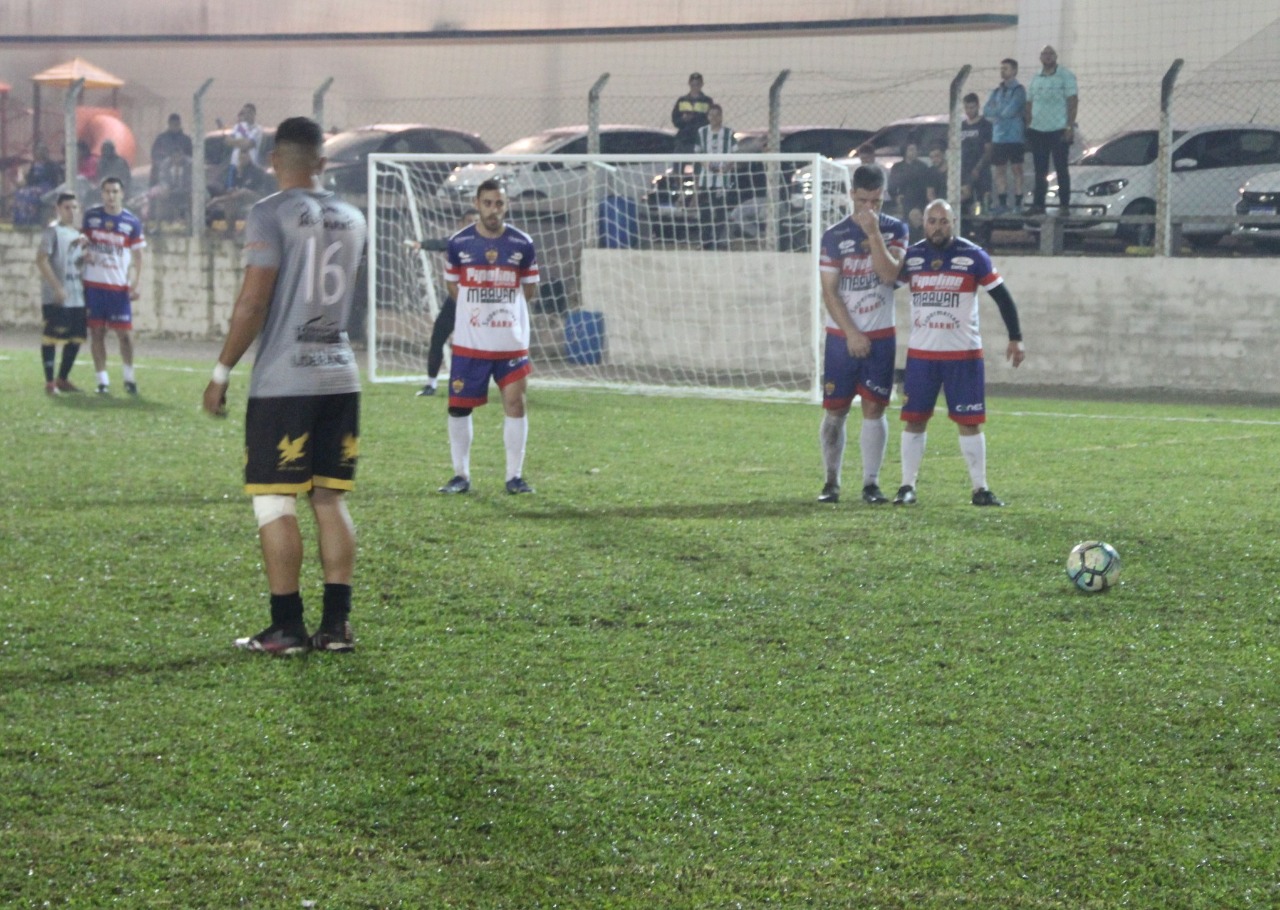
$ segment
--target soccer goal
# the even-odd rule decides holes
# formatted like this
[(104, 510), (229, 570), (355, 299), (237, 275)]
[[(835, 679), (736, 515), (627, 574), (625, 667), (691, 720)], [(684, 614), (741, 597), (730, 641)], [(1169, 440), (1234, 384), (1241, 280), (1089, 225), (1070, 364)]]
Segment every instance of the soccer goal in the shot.
[[(542, 280), (531, 313), (531, 353), (537, 385), (609, 388), (654, 394), (819, 399), (822, 307), (817, 255), (822, 231), (849, 213), (848, 169), (821, 156), (737, 155), (729, 161), (704, 155), (620, 155), (479, 156), (458, 167), (457, 155), (376, 155), (369, 156), (369, 220), (368, 331), (370, 380), (377, 382), (423, 380), (432, 326), (445, 298), (443, 249), (449, 236), (468, 222), (477, 185), (490, 177), (502, 181), (509, 199), (508, 223), (533, 236)], [(456, 318), (468, 318), (462, 305)]]

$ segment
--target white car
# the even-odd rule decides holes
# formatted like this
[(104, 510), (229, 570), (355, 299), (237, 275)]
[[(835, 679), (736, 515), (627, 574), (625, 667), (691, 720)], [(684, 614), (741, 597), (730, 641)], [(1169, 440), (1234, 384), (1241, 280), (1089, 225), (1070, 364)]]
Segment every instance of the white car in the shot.
[[(1181, 224), (1182, 235), (1193, 244), (1210, 245), (1231, 232), (1232, 225), (1224, 221), (1194, 221), (1195, 216), (1219, 217), (1230, 214), (1241, 185), (1254, 175), (1280, 167), (1280, 127), (1254, 124), (1219, 124), (1175, 132), (1172, 154), (1171, 192), (1172, 218)], [(1070, 215), (1102, 218), (1131, 215), (1155, 215), (1158, 189), (1158, 132), (1153, 129), (1124, 132), (1089, 150), (1070, 167), (1071, 183)], [(1118, 237), (1139, 245), (1150, 245), (1155, 225), (1087, 222), (1066, 224), (1066, 232), (1101, 237)], [(1046, 208), (1061, 210), (1056, 174), (1050, 174)]]
[[(494, 177), (501, 181), (513, 206), (565, 211), (581, 204), (589, 188), (589, 172), (586, 163), (543, 162), (532, 163), (476, 163), (457, 168), (446, 178), (437, 195), (440, 199), (462, 207), (470, 207), (479, 183)], [(601, 125), (600, 131), (600, 154), (671, 154), (674, 150), (674, 130), (632, 125)], [(494, 155), (578, 155), (587, 153), (587, 126), (570, 126), (550, 129), (515, 141), (498, 150)], [(607, 173), (607, 193), (641, 200), (648, 190), (652, 179), (663, 172), (669, 162), (636, 162), (611, 165)]]
[(1239, 190), (1239, 198), (1234, 210), (1237, 215), (1271, 219), (1264, 223), (1253, 222), (1236, 225), (1232, 235), (1252, 241), (1270, 250), (1280, 251), (1280, 170), (1275, 170), (1252, 176)]

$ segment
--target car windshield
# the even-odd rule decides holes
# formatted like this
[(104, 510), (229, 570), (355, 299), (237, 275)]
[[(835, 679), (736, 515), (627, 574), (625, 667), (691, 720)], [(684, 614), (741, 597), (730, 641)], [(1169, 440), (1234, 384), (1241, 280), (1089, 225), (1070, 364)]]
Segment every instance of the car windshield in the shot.
[(875, 147), (878, 156), (902, 156), (907, 144), (912, 143), (916, 144), (921, 158), (926, 157), (929, 149), (940, 145), (945, 147), (947, 143), (949, 124), (944, 123), (909, 123), (897, 124), (883, 129), (867, 141)]
[[(1149, 165), (1156, 160), (1158, 153), (1158, 133), (1154, 130), (1143, 130), (1126, 133), (1105, 142), (1101, 145), (1086, 151), (1076, 163), (1082, 166), (1116, 166), (1137, 167)], [(1180, 138), (1186, 131), (1174, 131), (1174, 139)]]
[(341, 133), (326, 140), (323, 147), (323, 155), (332, 162), (350, 162), (357, 161), (371, 153), (375, 152), (389, 134), (386, 130), (361, 130), (347, 133)]
[(542, 133), (516, 140), (499, 149), (496, 154), (513, 155), (520, 155), (543, 154), (560, 144), (567, 138), (576, 135), (576, 131), (557, 131), (553, 132)]

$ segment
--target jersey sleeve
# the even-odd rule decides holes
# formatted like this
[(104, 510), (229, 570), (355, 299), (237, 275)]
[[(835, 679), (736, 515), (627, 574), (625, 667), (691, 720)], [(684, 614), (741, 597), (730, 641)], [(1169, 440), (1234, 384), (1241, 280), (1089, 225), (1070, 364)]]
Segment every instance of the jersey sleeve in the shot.
[(536, 249), (533, 243), (529, 242), (527, 245), (527, 256), (526, 256), (519, 274), (519, 279), (521, 284), (538, 284), (540, 280), (539, 266), (536, 255)]
[(985, 250), (976, 249), (971, 253), (974, 260), (973, 273), (978, 282), (979, 286), (988, 292), (1003, 284), (1003, 280)]
[(47, 256), (52, 257), (55, 249), (57, 233), (56, 228), (52, 226), (47, 226), (42, 232), (39, 249)]
[(461, 261), (459, 253), (459, 243), (456, 235), (447, 242), (445, 254), (446, 263), (445, 282), (456, 284), (460, 283), (461, 269)]
[(243, 259), (246, 267), (252, 266), (279, 269), (281, 264), (283, 243), (278, 224), (273, 216), (274, 209), (269, 211), (266, 206), (256, 205), (250, 210), (246, 220)]
[(894, 218), (894, 223), (889, 241), (886, 245), (891, 252), (904, 252), (909, 244), (909, 228), (906, 222)]
[(821, 241), (819, 267), (820, 272), (837, 273), (841, 271), (841, 258), (838, 248), (838, 242), (835, 238), (833, 231), (829, 230), (824, 233)]

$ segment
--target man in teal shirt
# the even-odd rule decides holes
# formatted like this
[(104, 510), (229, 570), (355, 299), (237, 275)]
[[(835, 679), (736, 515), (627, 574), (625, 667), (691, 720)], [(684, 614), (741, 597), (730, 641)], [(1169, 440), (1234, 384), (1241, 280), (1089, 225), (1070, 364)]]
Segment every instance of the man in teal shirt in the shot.
[(1040, 55), (1043, 70), (1032, 78), (1028, 87), (1026, 108), (1027, 138), (1033, 157), (1034, 171), (1033, 205), (1027, 214), (1044, 214), (1050, 159), (1057, 174), (1060, 212), (1067, 215), (1070, 198), (1070, 177), (1068, 169), (1068, 150), (1074, 138), (1078, 103), (1077, 81), (1074, 73), (1059, 64), (1056, 50), (1047, 44)]

